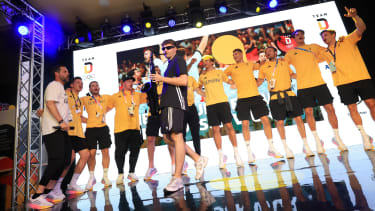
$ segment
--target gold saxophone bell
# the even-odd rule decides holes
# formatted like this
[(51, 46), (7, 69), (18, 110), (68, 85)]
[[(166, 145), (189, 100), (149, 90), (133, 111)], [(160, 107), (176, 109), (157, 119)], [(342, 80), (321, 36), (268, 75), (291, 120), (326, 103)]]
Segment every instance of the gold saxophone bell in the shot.
[(247, 61), (246, 54), (243, 44), (241, 40), (235, 36), (231, 35), (224, 35), (215, 39), (215, 40), (212, 45), (212, 54), (217, 62), (224, 64), (234, 64), (235, 62), (233, 58), (233, 50), (237, 49), (241, 49), (243, 53), (244, 61)]

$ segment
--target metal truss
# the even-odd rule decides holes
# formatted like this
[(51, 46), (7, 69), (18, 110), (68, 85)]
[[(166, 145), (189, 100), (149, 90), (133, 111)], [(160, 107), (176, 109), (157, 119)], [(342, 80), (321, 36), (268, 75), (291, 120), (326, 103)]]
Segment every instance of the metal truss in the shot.
[(19, 58), (17, 100), (14, 157), (13, 185), (12, 196), (12, 207), (23, 206), (27, 201), (30, 194), (36, 191), (37, 185), (40, 178), (42, 163), (42, 146), (40, 122), (39, 118), (34, 114), (37, 109), (42, 107), (44, 62), (44, 16), (35, 9), (24, 0), (2, 0), (0, 3), (2, 12), (7, 15), (21, 14), (27, 17), (30, 21), (30, 34), (21, 37)]

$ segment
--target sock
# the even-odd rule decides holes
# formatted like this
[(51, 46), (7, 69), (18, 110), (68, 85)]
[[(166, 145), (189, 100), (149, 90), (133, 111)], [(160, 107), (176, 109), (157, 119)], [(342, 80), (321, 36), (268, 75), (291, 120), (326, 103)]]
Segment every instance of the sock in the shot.
[(60, 177), (57, 181), (55, 186), (54, 189), (56, 189), (56, 190), (61, 188), (61, 184), (64, 178), (62, 177)]
[(218, 149), (219, 157), (223, 157), (224, 155), (221, 149)]
[(364, 140), (367, 140), (365, 141), (369, 140), (369, 138), (362, 125), (357, 125), (357, 127), (361, 134)]
[(90, 175), (89, 179), (90, 179), (94, 178), (94, 171), (89, 171), (89, 175)]
[(234, 153), (234, 155), (238, 155), (238, 148), (237, 147), (233, 147)]
[(268, 139), (269, 148), (274, 148), (273, 141), (272, 137), (271, 139)]
[(104, 168), (103, 171), (103, 176), (106, 177), (108, 176), (108, 168)]
[(315, 131), (311, 131), (317, 143), (318, 141), (320, 143), (321, 140), (320, 137), (319, 137), (317, 132)]
[(245, 140), (245, 145), (249, 147), (250, 145), (250, 141), (249, 140)]
[(76, 184), (77, 181), (80, 175), (79, 173), (74, 173), (71, 180), (70, 184)]
[(308, 146), (307, 138), (305, 137), (306, 138), (302, 138), (303, 144), (307, 146)]
[(286, 141), (286, 139), (281, 139), (282, 142), (284, 146), (284, 148), (287, 148), (288, 147)]

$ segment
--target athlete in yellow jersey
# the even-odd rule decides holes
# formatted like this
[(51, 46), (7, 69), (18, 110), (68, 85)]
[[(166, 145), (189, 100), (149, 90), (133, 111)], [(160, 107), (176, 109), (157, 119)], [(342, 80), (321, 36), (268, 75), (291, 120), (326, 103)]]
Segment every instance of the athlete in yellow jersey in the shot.
[[(286, 138), (284, 125), (284, 121), (286, 117), (293, 118), (297, 125), (298, 130), (303, 140), (303, 149), (310, 149), (306, 140), (306, 134), (305, 130), (304, 123), (301, 117), (303, 111), (293, 91), (291, 91), (291, 76), (293, 72), (290, 68), (287, 62), (284, 61), (277, 58), (277, 50), (271, 46), (266, 49), (266, 56), (268, 59), (260, 68), (258, 80), (258, 85), (261, 85), (266, 78), (268, 83), (268, 88), (270, 92), (270, 100), (269, 105), (273, 119), (277, 120), (276, 121), (276, 125), (284, 147), (287, 158), (293, 158), (294, 156), (292, 152), (289, 148), (286, 142)], [(310, 150), (309, 155), (313, 155)]]
[(320, 56), (320, 54), (326, 49), (316, 44), (305, 44), (304, 30), (297, 29), (293, 34), (295, 40), (297, 44), (296, 48), (287, 52), (285, 59), (288, 63), (293, 65), (296, 70), (296, 77), (298, 89), (297, 97), (306, 114), (306, 120), (315, 139), (316, 143), (316, 151), (320, 154), (325, 152), (322, 142), (316, 130), (316, 124), (313, 109), (316, 106), (323, 106), (327, 113), (329, 122), (333, 129), (334, 137), (332, 140), (337, 146), (340, 151), (344, 151), (348, 149), (343, 142), (339, 134), (337, 117), (332, 102), (333, 102), (333, 98), (326, 84), (321, 75), (318, 64)]
[(116, 112), (115, 113), (114, 135), (115, 139), (115, 159), (118, 170), (118, 177), (115, 184), (123, 184), (124, 176), (124, 169), (125, 157), (128, 150), (130, 151), (129, 160), (129, 170), (128, 179), (134, 182), (139, 180), (135, 173), (135, 169), (141, 145), (142, 145), (143, 141), (140, 130), (139, 117), (139, 105), (146, 102), (146, 95), (136, 91), (133, 88), (133, 84), (135, 80), (134, 76), (134, 71), (131, 71), (122, 77), (123, 84), (122, 85), (122, 90), (112, 95), (111, 99), (108, 104), (109, 109), (115, 108)]
[(363, 20), (359, 17), (355, 8), (349, 9), (345, 7), (346, 12), (345, 16), (353, 19), (356, 26), (356, 30), (347, 36), (345, 36), (343, 40), (336, 41), (336, 32), (333, 30), (325, 30), (321, 32), (322, 39), (328, 46), (325, 52), (324, 57), (330, 67), (334, 84), (337, 87), (341, 102), (347, 106), (353, 121), (361, 133), (365, 150), (373, 150), (372, 138), (367, 135), (362, 125), (362, 119), (358, 111), (356, 103), (359, 101), (359, 96), (363, 100), (369, 109), (373, 120), (375, 120), (375, 88), (358, 48), (356, 44), (361, 38), (363, 33), (366, 29), (366, 25)]
[(208, 123), (212, 128), (214, 136), (214, 140), (219, 154), (219, 168), (225, 168), (226, 157), (222, 151), (222, 143), (220, 131), (220, 126), (222, 122), (227, 131), (230, 140), (233, 146), (234, 152), (234, 157), (238, 166), (243, 166), (243, 162), (238, 152), (236, 135), (232, 123), (232, 116), (227, 96), (224, 91), (223, 82), (229, 83), (233, 83), (224, 73), (223, 71), (218, 69), (214, 69), (214, 59), (211, 55), (207, 55), (202, 58), (203, 60), (203, 64), (206, 70), (205, 73), (200, 75), (199, 80), (199, 89), (205, 88), (205, 97), (207, 112)]
[(71, 192), (85, 192), (76, 183), (87, 162), (90, 155), (88, 148), (88, 144), (83, 132), (82, 123), (81, 119), (83, 106), (82, 102), (79, 97), (79, 93), (82, 89), (83, 86), (81, 77), (74, 77), (70, 85), (71, 89), (70, 90), (66, 90), (66, 94), (68, 98), (68, 102), (69, 106), (72, 116), (72, 121), (68, 123), (70, 127), (74, 127), (74, 129), (68, 131), (74, 152), (71, 154), (76, 155), (73, 153), (79, 153), (79, 159), (77, 163), (75, 168), (74, 173), (67, 188)]
[(99, 148), (102, 153), (103, 177), (102, 182), (106, 187), (112, 184), (108, 177), (108, 170), (110, 161), (109, 150), (112, 143), (108, 127), (105, 120), (105, 115), (107, 111), (107, 105), (111, 97), (110, 95), (99, 95), (100, 88), (98, 82), (92, 81), (89, 85), (90, 96), (86, 96), (81, 99), (84, 106), (88, 115), (86, 122), (86, 128), (85, 135), (89, 145), (90, 157), (88, 161), (88, 167), (90, 175), (88, 183), (86, 187), (87, 190), (91, 190), (96, 182), (96, 180), (94, 176), (94, 172), (96, 163), (96, 154), (97, 146), (99, 143)]
[(264, 132), (268, 140), (269, 146), (268, 154), (278, 158), (283, 157), (276, 149), (273, 144), (272, 131), (271, 125), (268, 118), (269, 111), (263, 97), (259, 95), (257, 84), (253, 72), (254, 70), (259, 69), (259, 64), (251, 63), (245, 63), (243, 60), (243, 54), (241, 49), (235, 49), (233, 52), (233, 57), (236, 63), (230, 66), (226, 69), (224, 73), (232, 78), (237, 88), (237, 94), (238, 98), (236, 107), (238, 119), (242, 121), (242, 131), (247, 148), (248, 156), (248, 162), (251, 163), (255, 162), (255, 157), (251, 151), (250, 142), (250, 133), (249, 126), (251, 117), (249, 112), (251, 111), (255, 119), (260, 119), (262, 123), (264, 128)]

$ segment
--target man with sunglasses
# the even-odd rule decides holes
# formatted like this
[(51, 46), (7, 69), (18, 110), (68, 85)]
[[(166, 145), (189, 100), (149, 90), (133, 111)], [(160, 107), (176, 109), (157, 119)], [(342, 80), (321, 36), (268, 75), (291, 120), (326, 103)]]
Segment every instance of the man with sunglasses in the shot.
[(195, 161), (196, 171), (196, 179), (198, 179), (202, 176), (204, 167), (207, 165), (208, 159), (199, 155), (192, 150), (189, 146), (185, 144), (183, 137), (183, 126), (184, 112), (187, 108), (187, 82), (188, 84), (187, 68), (185, 60), (181, 57), (176, 55), (177, 51), (176, 44), (174, 40), (169, 39), (162, 42), (162, 49), (168, 61), (168, 66), (163, 76), (156, 74), (151, 74), (151, 79), (157, 82), (163, 82), (163, 86), (160, 103), (161, 113), (161, 128), (165, 142), (169, 145), (174, 146), (176, 163), (175, 173), (170, 182), (164, 190), (167, 195), (181, 190), (184, 186), (182, 179), (182, 172), (185, 156), (186, 153)]

